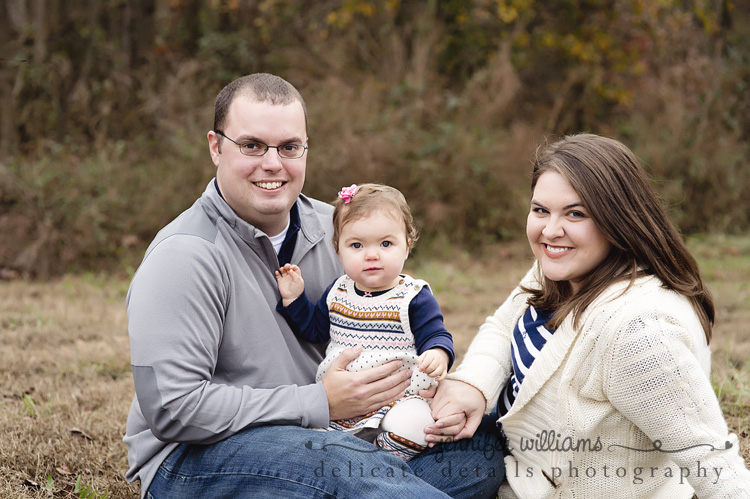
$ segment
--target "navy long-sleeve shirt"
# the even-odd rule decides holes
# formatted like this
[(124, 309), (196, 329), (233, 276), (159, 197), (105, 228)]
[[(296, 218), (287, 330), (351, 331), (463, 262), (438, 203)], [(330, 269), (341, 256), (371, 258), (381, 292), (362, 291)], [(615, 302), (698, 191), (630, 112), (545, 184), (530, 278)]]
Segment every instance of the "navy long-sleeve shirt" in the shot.
[[(427, 286), (424, 286), (409, 304), (409, 319), (418, 355), (432, 348), (440, 347), (449, 354), (449, 370), (455, 359), (452, 337), (445, 327), (441, 310), (437, 301)], [(294, 332), (301, 338), (313, 343), (327, 343), (330, 339), (330, 323), (327, 299), (335, 281), (325, 289), (325, 291), (317, 303), (311, 302), (304, 292), (294, 301), (285, 308), (281, 301), (276, 308), (285, 318)], [(385, 293), (389, 290), (371, 293), (375, 296)], [(355, 288), (358, 295), (363, 296), (363, 292)]]

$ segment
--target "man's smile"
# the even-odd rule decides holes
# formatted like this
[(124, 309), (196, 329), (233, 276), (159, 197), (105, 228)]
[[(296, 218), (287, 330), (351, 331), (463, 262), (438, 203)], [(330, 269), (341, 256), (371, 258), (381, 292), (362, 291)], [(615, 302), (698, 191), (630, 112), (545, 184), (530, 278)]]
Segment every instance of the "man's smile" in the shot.
[(283, 183), (285, 182), (278, 181), (275, 181), (271, 182), (253, 182), (254, 185), (260, 188), (267, 190), (272, 190), (280, 187), (285, 184)]

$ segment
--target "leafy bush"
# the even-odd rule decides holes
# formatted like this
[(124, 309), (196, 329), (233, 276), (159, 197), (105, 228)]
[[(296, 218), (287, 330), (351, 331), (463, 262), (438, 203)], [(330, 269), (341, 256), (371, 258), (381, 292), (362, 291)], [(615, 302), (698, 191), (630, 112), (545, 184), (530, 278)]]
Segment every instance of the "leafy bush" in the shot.
[(521, 236), (528, 197), (529, 166), (536, 144), (562, 134), (589, 131), (620, 138), (645, 160), (658, 188), (684, 232), (723, 231), (741, 232), (750, 230), (747, 162), (750, 124), (748, 35), (740, 28), (750, 22), (749, 7), (739, 2), (664, 2), (577, 0), (550, 3), (538, 0), (404, 1), (328, 0), (314, 3), (289, 0), (218, 2), (211, 0), (104, 1), (77, 6), (54, 0), (47, 2), (11, 2), (0, 9), (0, 46), (7, 57), (0, 66), (0, 271), (46, 278), (62, 272), (131, 264), (160, 227), (193, 202), (214, 172), (206, 151), (205, 133), (211, 127), (213, 98), (223, 85), (243, 74), (262, 70), (279, 74), (295, 84), (306, 98), (310, 117), (310, 147), (306, 193), (330, 201), (342, 184), (370, 181), (390, 183), (404, 191), (424, 232), (420, 252), (455, 245), (471, 248)]

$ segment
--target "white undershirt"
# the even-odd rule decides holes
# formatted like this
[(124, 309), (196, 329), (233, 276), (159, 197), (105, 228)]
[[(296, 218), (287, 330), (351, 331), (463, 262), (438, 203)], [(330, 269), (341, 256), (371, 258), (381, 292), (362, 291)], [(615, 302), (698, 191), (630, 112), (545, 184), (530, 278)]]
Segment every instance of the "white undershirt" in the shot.
[(279, 252), (287, 233), (290, 226), (290, 220), (289, 218), (287, 224), (282, 232), (274, 236), (268, 236), (271, 242), (277, 255)]

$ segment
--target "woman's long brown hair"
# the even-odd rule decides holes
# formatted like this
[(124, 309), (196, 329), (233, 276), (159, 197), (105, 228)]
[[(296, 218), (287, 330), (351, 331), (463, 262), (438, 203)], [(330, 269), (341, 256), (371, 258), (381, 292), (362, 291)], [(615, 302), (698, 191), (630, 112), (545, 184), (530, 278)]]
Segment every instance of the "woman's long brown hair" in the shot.
[(530, 304), (540, 309), (555, 311), (549, 325), (556, 328), (571, 312), (576, 326), (581, 315), (596, 298), (616, 280), (630, 280), (631, 284), (639, 275), (655, 275), (669, 288), (687, 297), (700, 318), (708, 342), (710, 342), (715, 313), (713, 300), (701, 277), (697, 263), (669, 218), (638, 160), (628, 148), (616, 140), (591, 134), (570, 135), (538, 151), (534, 164), (531, 187), (532, 194), (539, 178), (544, 172), (553, 171), (563, 176), (578, 194), (595, 224), (613, 246), (605, 261), (584, 279), (578, 292), (574, 295), (568, 281), (552, 281), (544, 277), (541, 290), (527, 289), (531, 294)]

